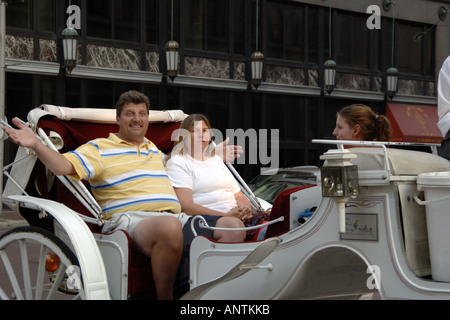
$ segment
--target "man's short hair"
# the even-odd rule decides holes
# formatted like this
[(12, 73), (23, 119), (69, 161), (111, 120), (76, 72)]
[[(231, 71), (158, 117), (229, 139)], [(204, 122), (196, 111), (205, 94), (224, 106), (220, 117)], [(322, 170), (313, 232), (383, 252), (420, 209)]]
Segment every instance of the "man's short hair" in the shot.
[(116, 113), (119, 117), (125, 104), (130, 103), (136, 104), (145, 103), (147, 107), (147, 111), (149, 111), (150, 107), (150, 101), (148, 97), (144, 94), (140, 92), (133, 90), (129, 90), (131, 91), (124, 92), (119, 98), (116, 104)]

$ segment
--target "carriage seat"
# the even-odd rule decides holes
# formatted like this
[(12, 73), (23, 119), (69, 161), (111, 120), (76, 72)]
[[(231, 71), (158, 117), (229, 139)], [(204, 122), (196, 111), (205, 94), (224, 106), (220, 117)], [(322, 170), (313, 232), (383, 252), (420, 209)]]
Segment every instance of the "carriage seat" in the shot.
[[(270, 215), (270, 221), (275, 220), (281, 216), (285, 217), (283, 221), (268, 226), (265, 236), (265, 239), (278, 236), (291, 230), (294, 226), (293, 221), (297, 219), (299, 213), (305, 210), (316, 206), (320, 203), (320, 190), (315, 190), (319, 187), (315, 184), (311, 185), (301, 186), (282, 191), (275, 199)], [(294, 200), (302, 204), (302, 209), (295, 205)], [(319, 195), (319, 197), (312, 196), (312, 194)]]

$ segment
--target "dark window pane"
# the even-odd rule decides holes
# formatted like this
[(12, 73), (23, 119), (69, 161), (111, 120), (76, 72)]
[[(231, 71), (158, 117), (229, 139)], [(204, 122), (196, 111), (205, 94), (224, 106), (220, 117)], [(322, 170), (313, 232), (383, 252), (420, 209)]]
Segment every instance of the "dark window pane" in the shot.
[(111, 25), (112, 21), (111, 8), (112, 1), (108, 0), (97, 0), (93, 1), (86, 1), (87, 5), (87, 34), (92, 37), (107, 38), (109, 39), (112, 38), (112, 29)]
[(381, 51), (382, 46), (381, 43), (381, 30), (374, 29), (370, 31), (372, 38), (373, 49), (371, 53), (372, 53), (373, 57), (373, 70), (381, 70), (381, 64), (382, 66), (381, 59), (382, 56)]
[(24, 0), (24, 3), (18, 2), (9, 4), (7, 8), (6, 23), (8, 27), (13, 27), (31, 30), (33, 29), (33, 0)]
[(130, 41), (137, 42), (140, 40), (140, 2), (135, 0), (131, 1), (119, 0), (114, 0), (114, 29), (115, 39), (120, 40)]
[(6, 73), (6, 108), (5, 113), (7, 119), (11, 119), (14, 117), (18, 117), (25, 121), (28, 113), (33, 107), (32, 95), (30, 93), (30, 89), (33, 86), (32, 75), (29, 75), (17, 73)]
[(231, 2), (232, 6), (232, 13), (230, 19), (233, 32), (233, 53), (238, 54), (244, 54), (244, 24), (245, 20), (244, 13), (244, 1), (235, 1)]
[(304, 7), (294, 6), (289, 6), (272, 2), (268, 2), (267, 31), (267, 44), (268, 56), (274, 58), (291, 60), (304, 61), (305, 33), (305, 18)]
[(207, 16), (206, 18), (207, 24), (206, 28), (207, 50), (211, 51), (228, 52), (228, 38), (229, 40), (228, 31), (228, 13), (228, 9), (227, 0), (207, 0)]
[(304, 8), (288, 8), (288, 12), (286, 18), (286, 59), (304, 61), (304, 43), (305, 45), (304, 30), (305, 23), (304, 14)]
[(192, 49), (196, 49), (200, 50), (204, 49), (203, 41), (204, 37), (204, 23), (203, 21), (205, 12), (203, 4), (203, 0), (190, 0), (185, 2), (186, 8), (183, 14), (184, 14), (184, 20), (185, 42), (186, 47)]
[(47, 104), (55, 104), (56, 102), (56, 79), (55, 77), (47, 76), (40, 76), (41, 81), (41, 85), (40, 98), (39, 96), (40, 103)]
[[(186, 0), (183, 4), (185, 8), (183, 13), (184, 29), (184, 38), (186, 47), (190, 49), (224, 52), (228, 53), (230, 50), (230, 19), (229, 14), (230, 4), (237, 15), (232, 18), (233, 22), (243, 17), (243, 1), (238, 1), (230, 2), (230, 0)], [(243, 18), (232, 26), (233, 33), (231, 33), (236, 39), (235, 47), (241, 54), (243, 51)]]
[(39, 19), (40, 31), (53, 32), (55, 32), (55, 16), (56, 18), (55, 9), (55, 0), (40, 0), (39, 17)]
[(89, 80), (86, 87), (87, 93), (86, 91), (87, 100), (86, 98), (87, 107), (98, 108), (113, 108), (115, 102), (113, 94), (113, 86), (114, 82), (107, 81), (93, 80)]
[(66, 80), (66, 105), (69, 107), (87, 107), (87, 106), (82, 99), (84, 98), (84, 92), (82, 92), (81, 87), (81, 83), (83, 80), (76, 78), (67, 77)]
[(403, 23), (399, 23), (396, 25), (397, 29), (397, 35), (395, 48), (398, 50), (397, 58), (398, 64), (398, 70), (401, 72), (418, 74), (422, 74), (422, 38), (418, 41), (413, 40), (415, 36), (422, 31), (422, 27)]
[(309, 58), (309, 62), (313, 62), (317, 63), (318, 59), (318, 46), (319, 40), (318, 42), (319, 37), (318, 30), (318, 10), (315, 8), (308, 8), (308, 19), (307, 23), (308, 23), (307, 29), (308, 35), (308, 42)]
[[(324, 59), (326, 60), (330, 58), (334, 58), (335, 59), (332, 55), (333, 47), (333, 34), (334, 36), (333, 27), (333, 22), (330, 18), (329, 10), (324, 10), (324, 13), (322, 18), (323, 20), (324, 30)], [(330, 26), (330, 22), (331, 24), (331, 29)], [(330, 16), (334, 17), (333, 15)]]
[(434, 38), (435, 40), (435, 30), (433, 27), (433, 29), (429, 31), (423, 35), (424, 57), (424, 75), (429, 76), (433, 76), (434, 78), (435, 72), (435, 59), (434, 53), (435, 43)]
[(283, 12), (281, 7), (272, 3), (269, 3), (267, 13), (268, 11), (267, 24), (267, 56), (275, 58), (283, 58), (283, 36), (284, 32), (283, 27)]
[[(146, 13), (145, 17), (146, 21), (145, 23), (146, 27), (146, 43), (158, 44), (159, 16), (159, 12), (157, 2), (156, 0), (148, 0), (144, 3), (146, 3)], [(170, 13), (171, 9), (169, 4), (169, 16), (168, 14), (167, 19), (169, 26), (170, 31)]]
[(337, 54), (336, 60), (339, 65), (358, 68), (369, 69), (370, 65), (369, 61), (370, 55), (369, 47), (370, 49), (370, 39), (369, 30), (366, 26), (366, 16), (358, 16), (342, 13), (338, 13), (336, 17), (337, 22), (333, 25), (337, 28), (335, 34), (339, 35), (336, 42), (336, 50), (333, 51)]

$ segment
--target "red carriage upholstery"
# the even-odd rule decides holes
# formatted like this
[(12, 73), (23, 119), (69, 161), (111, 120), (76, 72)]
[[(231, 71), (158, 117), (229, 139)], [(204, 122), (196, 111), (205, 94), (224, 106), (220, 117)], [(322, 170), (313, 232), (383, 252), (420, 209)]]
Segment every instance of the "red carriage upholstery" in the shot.
[(273, 205), (270, 215), (270, 221), (274, 220), (280, 217), (280, 216), (284, 216), (284, 221), (273, 224), (268, 226), (265, 237), (267, 239), (273, 237), (278, 236), (289, 231), (290, 227), (290, 198), (291, 194), (301, 190), (316, 186), (315, 183), (314, 185), (310, 185), (293, 188), (282, 191), (276, 198)]
[[(40, 119), (38, 123), (38, 126), (48, 133), (49, 131), (53, 131), (59, 134), (64, 141), (65, 144), (62, 152), (66, 152), (72, 150), (88, 141), (97, 138), (108, 137), (111, 132), (118, 132), (118, 126), (114, 124), (98, 123), (75, 121), (66, 122), (55, 117), (46, 116)], [(177, 123), (150, 123), (146, 136), (150, 140), (161, 150), (164, 152), (169, 152), (173, 146), (173, 141), (171, 141), (171, 136), (173, 131), (179, 128), (180, 123), (176, 122)]]

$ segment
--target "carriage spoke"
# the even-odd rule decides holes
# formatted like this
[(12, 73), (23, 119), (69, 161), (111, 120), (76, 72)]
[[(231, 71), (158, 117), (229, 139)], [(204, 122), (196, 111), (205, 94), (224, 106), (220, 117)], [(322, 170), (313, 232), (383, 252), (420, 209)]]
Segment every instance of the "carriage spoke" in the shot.
[(35, 296), (35, 300), (40, 300), (42, 299), (42, 295), (44, 288), (45, 265), (46, 261), (47, 250), (47, 246), (46, 246), (42, 244), (41, 247), (39, 258), (39, 263), (37, 277), (36, 281)]
[(1, 250), (0, 253), (3, 263), (9, 278), (15, 294), (17, 299), (23, 300), (23, 296), (20, 287), (13, 269), (7, 254), (5, 250)]
[(28, 254), (27, 245), (26, 240), (20, 240), (19, 243), (21, 257), (23, 274), (24, 288), (27, 300), (31, 300), (32, 298), (32, 292), (31, 283), (30, 272)]
[(3, 300), (7, 300), (9, 299), (5, 292), (0, 288), (0, 299)]
[(50, 300), (54, 299), (55, 295), (58, 291), (59, 287), (63, 280), (65, 275), (65, 268), (61, 265), (57, 272), (56, 276), (49, 292), (47, 298), (47, 300)]

